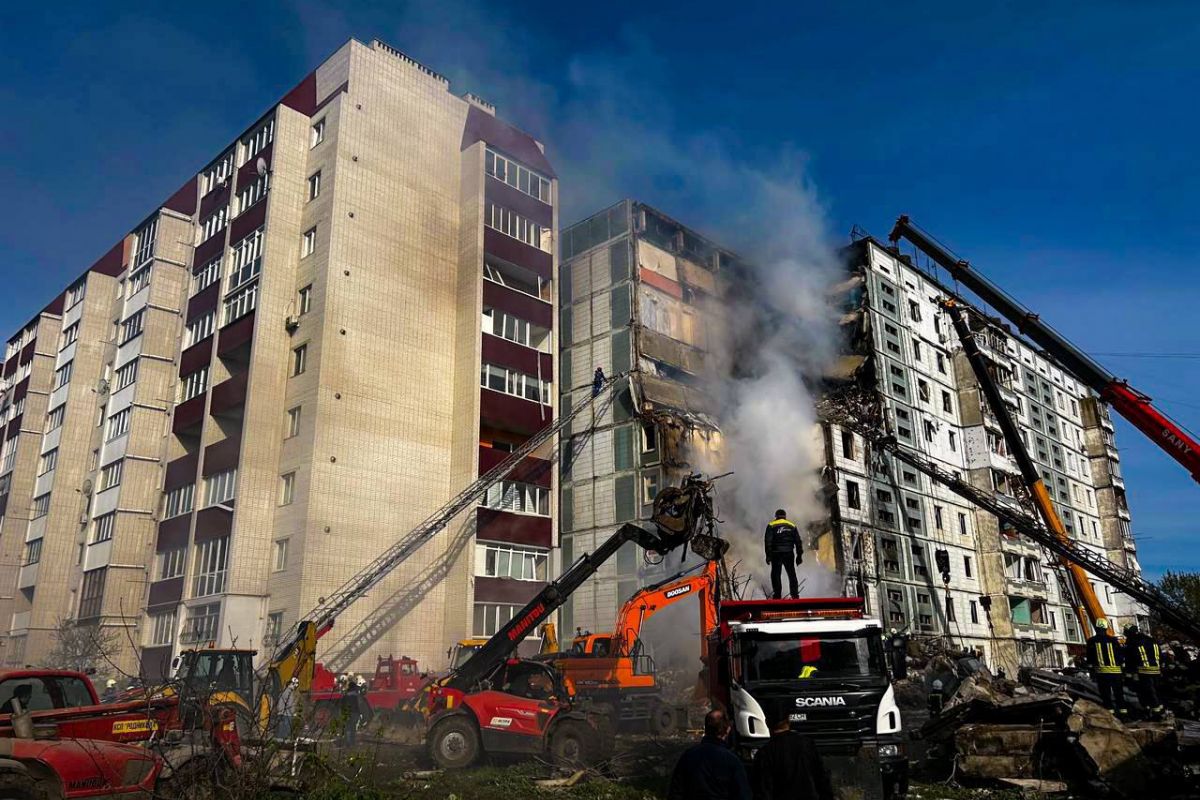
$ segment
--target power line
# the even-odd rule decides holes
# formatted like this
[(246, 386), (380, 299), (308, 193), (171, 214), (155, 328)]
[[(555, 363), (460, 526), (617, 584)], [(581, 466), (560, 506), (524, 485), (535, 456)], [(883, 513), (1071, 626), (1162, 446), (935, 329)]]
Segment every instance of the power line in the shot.
[(1147, 358), (1178, 359), (1200, 359), (1200, 353), (1164, 353), (1142, 352), (1095, 352), (1091, 355), (1106, 357)]

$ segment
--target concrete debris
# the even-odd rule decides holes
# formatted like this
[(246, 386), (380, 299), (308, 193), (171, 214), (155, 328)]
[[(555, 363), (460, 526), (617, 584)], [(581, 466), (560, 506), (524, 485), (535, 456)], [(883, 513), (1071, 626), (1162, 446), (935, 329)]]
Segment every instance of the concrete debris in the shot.
[(1162, 798), (1199, 797), (1200, 722), (1177, 720), (1169, 714), (1164, 720), (1122, 720), (1100, 704), (1094, 683), (1082, 672), (1023, 669), (1016, 682), (994, 675), (976, 659), (943, 652), (928, 657), (910, 670), (907, 680), (896, 683), (896, 698), (908, 718), (928, 716), (921, 728), (915, 752), (926, 751), (926, 768), (934, 776), (952, 775), (962, 781), (997, 785), (1006, 784), (1045, 793), (1069, 790), (1087, 796), (1140, 797), (1152, 792)]

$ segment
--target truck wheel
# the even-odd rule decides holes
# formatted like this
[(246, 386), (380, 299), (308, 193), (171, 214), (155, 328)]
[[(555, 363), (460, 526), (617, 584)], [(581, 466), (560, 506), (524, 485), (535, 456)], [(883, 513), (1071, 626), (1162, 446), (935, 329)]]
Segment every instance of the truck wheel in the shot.
[(677, 717), (675, 708), (665, 703), (658, 702), (652, 710), (648, 720), (649, 734), (663, 736), (672, 735), (677, 729)]
[(15, 773), (0, 773), (0, 800), (38, 800), (39, 796), (35, 782), (28, 776)]
[(431, 756), (438, 766), (444, 769), (457, 769), (469, 767), (479, 758), (481, 748), (479, 734), (471, 720), (463, 716), (456, 716), (442, 721), (435, 726), (429, 737), (429, 750)]
[(599, 732), (582, 721), (576, 720), (565, 720), (556, 727), (551, 736), (550, 743), (550, 753), (551, 759), (555, 765), (576, 767), (592, 765), (596, 762), (599, 749)]

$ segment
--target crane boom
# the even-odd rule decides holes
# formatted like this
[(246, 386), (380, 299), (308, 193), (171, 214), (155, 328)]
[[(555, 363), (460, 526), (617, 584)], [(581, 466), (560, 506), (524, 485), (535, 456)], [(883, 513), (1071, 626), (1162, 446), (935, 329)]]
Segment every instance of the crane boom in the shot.
[(1180, 426), (1153, 405), (1150, 398), (1110, 372), (1043, 321), (1040, 316), (1023, 305), (975, 269), (965, 260), (959, 258), (912, 222), (907, 215), (900, 215), (888, 239), (894, 244), (905, 238), (1006, 318), (1022, 333), (1048, 353), (1062, 366), (1095, 391), (1128, 421), (1184, 467), (1200, 483), (1200, 444)]
[(1189, 609), (1177, 603), (1133, 569), (1118, 565), (1070, 539), (1062, 540), (1045, 529), (1038, 521), (987, 492), (979, 489), (943, 469), (934, 462), (901, 445), (895, 438), (850, 418), (838, 416), (830, 421), (856, 432), (879, 449), (914, 468), (969, 502), (992, 514), (1009, 527), (1102, 580), (1154, 611), (1165, 623), (1200, 641), (1200, 623)]
[[(995, 382), (988, 371), (984, 357), (969, 326), (966, 309), (954, 300), (945, 300), (942, 305), (948, 310), (954, 328), (986, 400), (1002, 431), (1003, 436), (1046, 527), (1061, 541), (1069, 542), (1070, 538), (1051, 500), (1042, 477), (1028, 452)], [(1059, 556), (1071, 577), (1076, 597), (1081, 601), (1076, 610), (1082, 629), (1086, 634), (1106, 614), (1082, 567), (1066, 558)]]
[[(555, 436), (583, 412), (593, 407), (602, 396), (601, 413), (615, 398), (614, 386), (621, 376), (616, 376), (601, 384), (589, 397), (510, 453), (504, 460), (473, 482), (320, 602), (313, 610), (303, 617), (295, 632), (277, 648), (271, 661), (272, 665), (288, 664), (291, 671), (301, 673), (301, 689), (307, 689), (313, 664), (312, 657), (297, 659), (297, 654), (311, 648), (301, 646), (306, 640), (313, 640), (313, 630), (318, 637), (331, 627), (338, 616), (448, 525), (452, 519), (481, 500), (489, 488), (513, 470), (517, 464)], [(366, 632), (367, 636), (378, 636), (378, 629)], [(284, 683), (289, 676), (281, 676)]]
[[(625, 523), (592, 552), (583, 554), (557, 579), (542, 589), (461, 666), (445, 680), (444, 687), (466, 692), (489, 674), (501, 660), (509, 656), (530, 631), (534, 630), (556, 610), (590, 577), (626, 543), (631, 541), (647, 552), (663, 555), (690, 542), (694, 551), (708, 560), (721, 559), (729, 544), (711, 534), (712, 520), (711, 482), (691, 475), (680, 488), (668, 487), (655, 498), (652, 530), (633, 523)], [(706, 525), (710, 533), (704, 534), (699, 531)]]

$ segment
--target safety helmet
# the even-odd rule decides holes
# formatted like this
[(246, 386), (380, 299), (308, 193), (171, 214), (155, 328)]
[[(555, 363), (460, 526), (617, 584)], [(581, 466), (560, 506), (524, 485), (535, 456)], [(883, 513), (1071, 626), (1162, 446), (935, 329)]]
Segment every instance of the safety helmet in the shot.
[(106, 688), (111, 689), (115, 688), (117, 685), (116, 679), (108, 679), (106, 683)]
[(365, 678), (361, 675), (357, 675), (355, 679), (355, 684), (360, 687), (365, 686), (367, 682)]
[(1106, 619), (1101, 618), (1095, 621), (1095, 627), (1099, 630), (1108, 630), (1108, 623)]
[(1138, 634), (1139, 632), (1138, 625), (1132, 624), (1125, 628), (1124, 633), (1126, 637)]
[(295, 676), (294, 676), (289, 680), (290, 685), (295, 686), (299, 684), (299, 678)]

